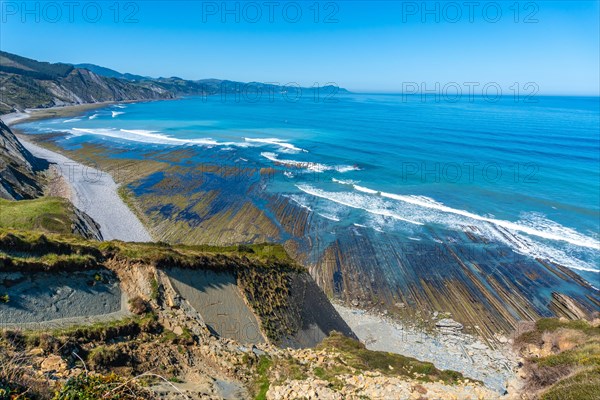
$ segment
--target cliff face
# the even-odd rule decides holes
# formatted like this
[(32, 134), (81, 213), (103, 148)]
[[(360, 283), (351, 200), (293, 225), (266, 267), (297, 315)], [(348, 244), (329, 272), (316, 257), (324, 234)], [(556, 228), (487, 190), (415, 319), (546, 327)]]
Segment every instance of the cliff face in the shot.
[(35, 173), (36, 170), (44, 167), (44, 162), (34, 157), (30, 152), (26, 150), (8, 127), (0, 120), (0, 198), (14, 200), (31, 199), (42, 195), (42, 187), (36, 178)]
[[(72, 205), (68, 200), (51, 197), (44, 197), (44, 184), (38, 173), (46, 170), (49, 166), (47, 161), (34, 157), (21, 143), (11, 130), (0, 119), (0, 199), (13, 200), (27, 200), (38, 199), (37, 202), (20, 202), (16, 203), (0, 201), (0, 227), (39, 229), (49, 232), (66, 233), (73, 233), (88, 239), (102, 240), (99, 226), (92, 218)], [(28, 221), (24, 226), (23, 218)], [(22, 207), (15, 208), (18, 205)]]
[(52, 64), (41, 62), (0, 51), (0, 114), (28, 108), (38, 108), (110, 101), (167, 99), (175, 97), (173, 93), (152, 81), (134, 82), (98, 75), (88, 70), (78, 68), (65, 64)]
[(53, 105), (62, 105), (90, 103), (108, 101), (119, 101), (151, 99), (165, 99), (174, 98), (174, 95), (161, 87), (150, 82), (136, 84), (113, 78), (102, 77), (90, 71), (83, 69), (74, 69), (65, 77), (57, 81), (43, 81), (39, 84), (52, 96)]
[[(279, 85), (256, 82), (247, 83), (215, 79), (189, 80), (173, 77), (156, 79), (127, 73), (123, 74), (107, 68), (91, 64), (69, 65), (71, 64), (41, 62), (5, 52), (0, 51), (0, 114), (31, 108), (39, 108), (111, 101), (146, 100), (169, 99), (179, 96), (194, 95), (224, 95), (239, 96), (244, 93), (274, 94), (297, 89)], [(339, 93), (349, 93), (344, 89), (325, 86), (320, 89), (327, 93), (333, 90)], [(308, 96), (314, 96), (313, 88), (301, 88), (302, 93)]]

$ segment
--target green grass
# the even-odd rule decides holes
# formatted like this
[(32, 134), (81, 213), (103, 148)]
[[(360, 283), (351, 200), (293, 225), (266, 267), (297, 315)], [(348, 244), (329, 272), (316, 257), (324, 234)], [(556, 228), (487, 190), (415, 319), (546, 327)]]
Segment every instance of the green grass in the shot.
[(153, 278), (151, 281), (151, 296), (150, 294), (151, 299), (156, 301), (159, 297), (160, 292), (159, 291), (159, 286), (158, 282), (156, 278)]
[(74, 216), (73, 206), (65, 199), (54, 197), (44, 197), (32, 200), (13, 201), (0, 199), (0, 228), (9, 228), (21, 230), (34, 230), (53, 233), (68, 234), (72, 234), (72, 223)]
[(562, 321), (557, 318), (543, 318), (535, 322), (533, 330), (522, 334), (516, 339), (515, 343), (518, 345), (530, 344), (541, 345), (544, 332), (552, 333), (560, 329), (567, 329), (577, 331), (585, 334), (589, 336), (596, 336), (600, 337), (600, 326), (594, 327), (586, 321), (582, 320)]
[(555, 354), (533, 360), (537, 365), (544, 367), (554, 367), (558, 366), (569, 367), (579, 367), (594, 366), (600, 368), (600, 340), (590, 340), (572, 349)]
[(94, 370), (105, 369), (109, 369), (110, 367), (119, 366), (126, 360), (126, 357), (121, 350), (118, 345), (103, 345), (95, 347), (91, 350), (87, 356), (87, 359), (90, 365)]
[(553, 332), (560, 328), (577, 330), (587, 334), (593, 334), (600, 335), (600, 326), (594, 327), (584, 320), (562, 321), (556, 318), (544, 318), (536, 321), (536, 330), (539, 332)]
[[(180, 268), (231, 273), (237, 278), (237, 282), (255, 312), (259, 317), (263, 328), (268, 337), (276, 343), (284, 336), (294, 334), (299, 327), (297, 313), (291, 303), (291, 282), (295, 274), (306, 270), (294, 262), (280, 245), (266, 244), (223, 246), (197, 246), (171, 245), (164, 243), (127, 243), (119, 241), (101, 242), (91, 241), (72, 235), (61, 235), (28, 231), (21, 231), (0, 228), (0, 271), (18, 271), (22, 272), (49, 271), (71, 271), (102, 267), (109, 260), (134, 264), (142, 264), (164, 269), (173, 268)], [(157, 300), (160, 296), (159, 283), (153, 280), (151, 298)]]
[(263, 355), (259, 359), (257, 366), (257, 378), (255, 384), (257, 387), (257, 393), (254, 400), (266, 400), (266, 395), (269, 389), (270, 385), (268, 374), (270, 369), (272, 365), (272, 360), (268, 357)]
[(324, 380), (330, 383), (333, 388), (338, 390), (342, 388), (345, 384), (337, 377), (340, 375), (347, 374), (351, 374), (352, 372), (349, 368), (341, 365), (338, 365), (333, 367), (328, 367), (327, 369), (320, 367), (315, 367), (313, 370), (314, 375), (320, 379)]
[(572, 376), (562, 380), (540, 395), (540, 400), (597, 400), (600, 396), (600, 366), (592, 369), (579, 372)]
[(119, 241), (101, 242), (90, 241), (71, 235), (60, 235), (18, 228), (10, 229), (0, 226), (0, 250), (15, 260), (37, 262), (51, 266), (57, 261), (56, 255), (88, 255), (99, 263), (105, 259), (114, 257), (161, 267), (174, 267), (217, 270), (234, 272), (239, 269), (256, 266), (277, 271), (304, 271), (302, 267), (293, 262), (281, 245), (262, 244), (239, 246), (193, 246), (171, 245), (164, 243), (127, 243)]
[(146, 398), (155, 398), (152, 394), (132, 380), (129, 382), (115, 374), (104, 375), (96, 374), (87, 374), (83, 373), (69, 379), (55, 394), (52, 400), (87, 400), (96, 399), (119, 400), (136, 400)]
[(24, 341), (28, 347), (39, 347), (49, 337), (66, 340), (101, 341), (105, 342), (121, 337), (134, 337), (143, 332), (157, 332), (161, 330), (157, 322), (157, 316), (151, 312), (145, 315), (129, 317), (117, 320), (100, 322), (83, 325), (77, 325), (65, 328), (57, 329), (48, 332), (32, 331), (25, 331), (21, 332), (24, 337)]
[(600, 326), (594, 326), (585, 320), (570, 321), (560, 320), (556, 318), (545, 318), (536, 322), (533, 330), (519, 336), (515, 342), (525, 349), (526, 345), (545, 346), (556, 343), (570, 343), (571, 348), (561, 351), (558, 347), (552, 346), (552, 353), (543, 357), (533, 357), (526, 359), (525, 367), (528, 372), (527, 386), (535, 391), (540, 391), (539, 398), (545, 400), (584, 400), (598, 399), (600, 391)]

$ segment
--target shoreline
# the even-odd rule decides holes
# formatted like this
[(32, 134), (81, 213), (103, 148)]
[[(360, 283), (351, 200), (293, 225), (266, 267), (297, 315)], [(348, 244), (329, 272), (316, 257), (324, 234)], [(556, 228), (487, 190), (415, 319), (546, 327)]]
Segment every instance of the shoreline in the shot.
[(445, 370), (449, 369), (463, 373), (468, 378), (482, 381), (486, 387), (501, 393), (507, 390), (516, 381), (517, 356), (511, 352), (509, 340), (498, 342), (495, 348), (486, 343), (479, 337), (460, 332), (445, 332), (441, 331), (431, 332), (408, 326), (399, 321), (358, 308), (348, 307), (337, 302), (333, 302), (335, 309), (368, 350), (389, 352), (415, 358), (419, 360), (433, 363), (437, 368)]
[(172, 99), (155, 99), (133, 100), (111, 101), (92, 103), (87, 103), (58, 106), (43, 108), (36, 108), (26, 109), (21, 112), (14, 112), (0, 115), (0, 119), (8, 126), (28, 121), (32, 121), (64, 117), (70, 117), (79, 116), (88, 111), (106, 107), (115, 104), (127, 104), (142, 103), (160, 101), (176, 101), (185, 97), (177, 97)]
[[(36, 157), (46, 160), (55, 167), (52, 172), (59, 174), (68, 187), (69, 200), (75, 207), (89, 215), (94, 221), (100, 225), (100, 231), (105, 241), (118, 240), (133, 242), (148, 242), (153, 240), (148, 230), (133, 211), (125, 203), (118, 193), (119, 186), (109, 173), (79, 163), (61, 154), (40, 146), (31, 142), (23, 135), (18, 135), (19, 139), (25, 148)], [(8, 126), (29, 121), (79, 115), (87, 111), (108, 106), (117, 102), (104, 102), (98, 103), (37, 109), (30, 109), (25, 112), (5, 114), (0, 117)]]
[[(359, 308), (349, 307), (334, 304), (337, 311), (368, 349), (385, 351), (412, 357), (435, 364), (437, 368), (458, 370), (471, 378), (483, 381), (486, 386), (498, 392), (505, 390), (509, 380), (514, 376), (513, 359), (506, 356), (476, 337), (462, 333), (450, 336), (436, 335), (408, 327), (399, 321), (389, 319)], [(18, 135), (24, 146), (34, 155), (56, 164), (58, 169), (71, 190), (71, 200), (75, 206), (90, 215), (101, 227), (101, 232), (105, 240), (118, 239), (126, 241), (152, 241), (147, 229), (131, 208), (123, 200), (118, 193), (119, 187), (108, 173), (78, 163), (60, 154), (28, 141), (26, 136)], [(49, 113), (43, 109), (15, 115), (10, 122), (14, 124), (30, 120), (79, 115), (91, 109), (104, 107), (112, 103), (103, 103), (86, 107), (76, 106), (62, 107)]]
[(118, 187), (111, 175), (105, 172), (79, 163), (65, 156), (42, 147), (29, 141), (20, 134), (20, 139), (24, 147), (36, 157), (44, 159), (50, 163), (56, 165), (56, 169), (68, 184), (70, 191), (70, 200), (75, 207), (89, 215), (94, 221), (100, 225), (100, 231), (105, 241), (118, 240), (133, 242), (148, 242), (153, 240), (149, 232), (132, 210), (124, 203), (118, 193)]
[(64, 117), (77, 116), (87, 111), (105, 107), (117, 103), (127, 103), (125, 102), (117, 102), (112, 101), (108, 102), (104, 102), (53, 107), (45, 108), (39, 108), (27, 109), (22, 112), (16, 112), (0, 115), (0, 119), (8, 126), (28, 121), (33, 121), (37, 120)]

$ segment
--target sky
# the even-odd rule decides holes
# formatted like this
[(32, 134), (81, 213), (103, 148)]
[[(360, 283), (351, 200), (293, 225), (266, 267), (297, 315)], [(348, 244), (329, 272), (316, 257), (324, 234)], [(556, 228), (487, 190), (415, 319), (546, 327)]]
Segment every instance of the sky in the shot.
[(587, 95), (600, 95), (600, 9), (598, 0), (584, 1), (386, 1), (382, 2), (340, 1), (245, 1), (224, 3), (220, 1), (47, 1), (29, 2), (0, 0), (0, 49), (42, 61), (97, 64), (120, 71), (150, 76), (176, 76), (187, 79), (219, 78), (241, 81), (258, 81), (285, 84), (292, 82), (305, 86), (332, 83), (356, 92), (394, 92), (441, 89), (471, 91), (476, 94), (492, 85), (506, 94), (521, 93)]

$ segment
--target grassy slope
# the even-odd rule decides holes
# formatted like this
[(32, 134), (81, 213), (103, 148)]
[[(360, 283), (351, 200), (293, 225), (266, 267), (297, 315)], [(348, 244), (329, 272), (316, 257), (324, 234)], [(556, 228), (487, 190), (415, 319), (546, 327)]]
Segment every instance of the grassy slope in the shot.
[(71, 204), (65, 199), (54, 197), (44, 197), (32, 200), (13, 201), (0, 199), (0, 228), (11, 228), (21, 230), (37, 230), (52, 233), (70, 234), (72, 232), (73, 208)]
[(600, 398), (600, 326), (594, 326), (586, 321), (562, 321), (552, 318), (547, 318), (537, 321), (533, 330), (523, 334), (516, 340), (516, 344), (524, 351), (533, 347), (545, 350), (540, 357), (530, 356), (526, 357), (525, 370), (527, 374), (526, 389), (534, 394), (539, 398), (545, 400), (591, 400)]

